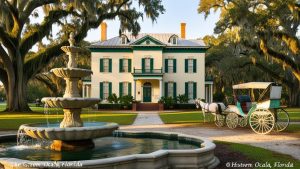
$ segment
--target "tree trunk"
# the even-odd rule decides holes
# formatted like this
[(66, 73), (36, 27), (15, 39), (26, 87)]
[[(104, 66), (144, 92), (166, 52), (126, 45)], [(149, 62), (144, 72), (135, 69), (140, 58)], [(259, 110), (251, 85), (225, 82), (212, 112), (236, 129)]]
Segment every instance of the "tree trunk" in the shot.
[(295, 84), (289, 91), (289, 105), (293, 107), (299, 107), (300, 105), (300, 89), (298, 84)]

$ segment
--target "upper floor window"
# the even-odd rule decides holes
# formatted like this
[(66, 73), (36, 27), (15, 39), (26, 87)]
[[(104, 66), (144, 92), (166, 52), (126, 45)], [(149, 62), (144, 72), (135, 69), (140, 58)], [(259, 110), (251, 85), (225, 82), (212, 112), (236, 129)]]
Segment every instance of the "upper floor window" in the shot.
[(165, 59), (165, 73), (176, 73), (176, 59)]
[(149, 72), (152, 72), (153, 68), (153, 58), (142, 58), (142, 72), (147, 72), (145, 73)]
[(170, 43), (174, 45), (177, 45), (178, 43), (178, 36), (176, 35), (172, 35), (169, 40), (169, 44)]
[(185, 59), (185, 73), (196, 73), (197, 71), (197, 60), (195, 59)]
[(104, 59), (100, 59), (100, 72), (112, 72), (112, 59), (108, 58), (102, 58)]
[(131, 59), (120, 59), (119, 67), (119, 71), (122, 72), (131, 72)]
[(127, 36), (125, 35), (121, 35), (121, 44), (127, 44), (128, 40)]

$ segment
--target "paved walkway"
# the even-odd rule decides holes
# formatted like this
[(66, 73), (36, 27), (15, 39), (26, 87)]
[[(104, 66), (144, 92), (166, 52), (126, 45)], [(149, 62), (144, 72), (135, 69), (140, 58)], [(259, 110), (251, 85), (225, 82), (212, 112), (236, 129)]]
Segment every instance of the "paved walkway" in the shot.
[(160, 118), (158, 114), (158, 112), (154, 111), (140, 111), (137, 116), (133, 124), (132, 124), (133, 126), (146, 125), (160, 125), (164, 124)]

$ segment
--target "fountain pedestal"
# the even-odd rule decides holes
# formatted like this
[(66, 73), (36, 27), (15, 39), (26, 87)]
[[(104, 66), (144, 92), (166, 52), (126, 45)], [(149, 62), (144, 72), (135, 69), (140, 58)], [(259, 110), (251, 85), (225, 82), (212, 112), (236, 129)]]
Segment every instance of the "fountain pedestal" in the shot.
[(80, 117), (81, 113), (81, 109), (63, 109), (64, 114), (64, 118), (62, 122), (61, 121), (60, 126), (61, 128), (72, 127), (82, 127), (83, 125), (83, 123)]
[(87, 139), (89, 140), (84, 140), (70, 141), (54, 140), (50, 146), (51, 150), (60, 151), (79, 151), (87, 149), (91, 149), (95, 147), (95, 145), (92, 139)]

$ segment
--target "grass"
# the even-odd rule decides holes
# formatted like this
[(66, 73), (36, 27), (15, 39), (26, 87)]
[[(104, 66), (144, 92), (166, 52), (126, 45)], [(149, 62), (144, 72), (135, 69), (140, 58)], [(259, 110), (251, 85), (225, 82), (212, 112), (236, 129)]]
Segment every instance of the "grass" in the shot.
[[(62, 109), (50, 108), (48, 110), (48, 115), (44, 115), (44, 108), (42, 107), (31, 107), (31, 108), (33, 112), (17, 112), (13, 113), (7, 112), (1, 112), (0, 115), (0, 130), (14, 130), (18, 129), (21, 124), (32, 123), (34, 123), (61, 122), (63, 118), (63, 113)], [(133, 123), (137, 115), (134, 113), (126, 113), (108, 112), (104, 112), (87, 109), (83, 109), (83, 113), (82, 113), (81, 117), (84, 122), (90, 121), (103, 122), (113, 122), (117, 123), (121, 125), (129, 125)], [(0, 105), (0, 111), (5, 109), (5, 105)]]
[[(292, 157), (288, 155), (285, 155), (281, 154), (262, 148), (242, 144), (225, 142), (219, 141), (215, 141), (216, 145), (221, 144), (228, 146), (229, 150), (233, 151), (234, 152), (238, 152), (244, 155), (249, 158), (249, 160), (253, 161), (255, 163), (253, 164), (254, 166), (256, 162), (259, 162), (261, 164), (269, 163), (272, 167), (272, 168), (276, 168), (285, 169), (285, 167), (276, 167), (275, 164), (276, 162), (280, 162), (282, 164), (286, 164), (290, 163), (294, 166), (289, 168), (300, 168), (300, 161), (295, 159)], [(262, 167), (254, 167), (257, 168), (264, 168)]]
[[(197, 123), (203, 125), (207, 125), (207, 123), (203, 123), (204, 119), (203, 116), (202, 111), (190, 111), (188, 112), (176, 112), (164, 113), (160, 113), (160, 116), (162, 120), (165, 124), (173, 124), (192, 123)], [(289, 116), (290, 114), (291, 121), (300, 121), (300, 109), (293, 109), (292, 111), (288, 109), (287, 109), (289, 112)], [(286, 130), (284, 131), (290, 133), (300, 134), (300, 124), (290, 124)], [(213, 120), (213, 119), (212, 115), (208, 115), (207, 113), (206, 117), (206, 121)]]

